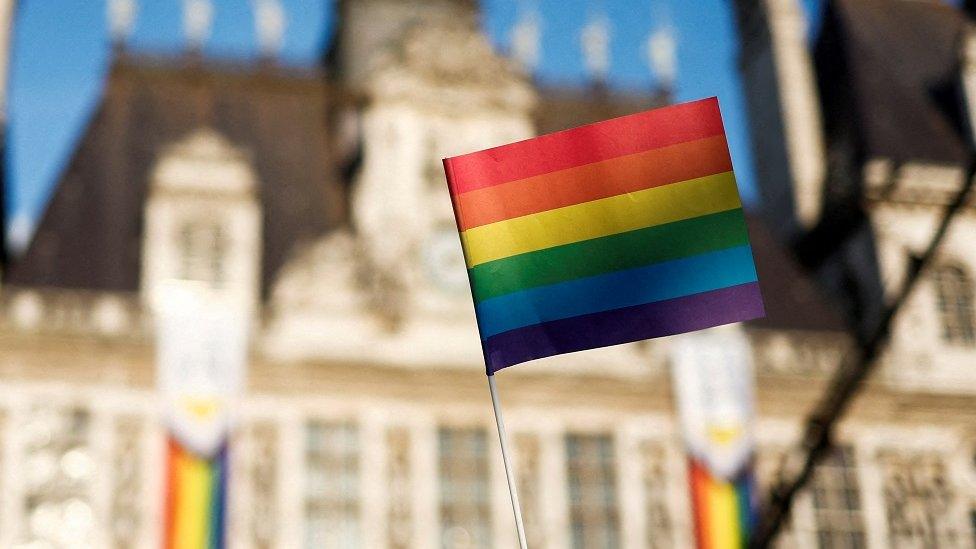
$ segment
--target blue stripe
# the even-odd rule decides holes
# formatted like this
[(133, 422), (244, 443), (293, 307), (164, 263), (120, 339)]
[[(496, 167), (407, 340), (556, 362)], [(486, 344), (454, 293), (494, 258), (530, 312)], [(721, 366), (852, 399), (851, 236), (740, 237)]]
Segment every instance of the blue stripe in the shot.
[(485, 300), (476, 306), (476, 311), (482, 340), (503, 332), (541, 323), (686, 296), (757, 281), (750, 245), (744, 245), (681, 259), (534, 288)]

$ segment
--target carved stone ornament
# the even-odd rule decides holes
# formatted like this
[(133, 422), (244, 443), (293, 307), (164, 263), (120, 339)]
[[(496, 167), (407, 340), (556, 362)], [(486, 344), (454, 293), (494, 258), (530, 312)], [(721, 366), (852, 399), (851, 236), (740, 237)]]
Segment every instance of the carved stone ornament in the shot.
[(885, 503), (889, 542), (894, 547), (955, 547), (961, 539), (952, 521), (953, 509), (956, 503), (946, 465), (937, 454), (901, 454), (891, 451), (881, 451), (878, 456), (882, 466), (884, 485), (883, 491)]
[(356, 297), (358, 267), (361, 250), (355, 237), (349, 231), (336, 231), (299, 250), (287, 264), (275, 284), (272, 296), (272, 308), (281, 312), (297, 309), (323, 309), (338, 308), (344, 310), (354, 309), (362, 305)]
[(461, 108), (465, 109), (493, 107), (523, 111), (535, 102), (534, 92), (526, 79), (511, 61), (495, 53), (485, 36), (474, 25), (458, 25), (448, 21), (435, 20), (426, 24), (414, 26), (405, 33), (401, 41), (379, 56), (368, 80), (367, 88), (375, 98), (396, 97), (424, 103), (434, 103), (441, 108)]
[(244, 150), (234, 145), (224, 136), (211, 128), (204, 127), (195, 130), (179, 141), (168, 146), (163, 150), (159, 160), (152, 170), (150, 177), (153, 192), (188, 192), (214, 194), (250, 194), (254, 192), (257, 178), (250, 161), (250, 155)]

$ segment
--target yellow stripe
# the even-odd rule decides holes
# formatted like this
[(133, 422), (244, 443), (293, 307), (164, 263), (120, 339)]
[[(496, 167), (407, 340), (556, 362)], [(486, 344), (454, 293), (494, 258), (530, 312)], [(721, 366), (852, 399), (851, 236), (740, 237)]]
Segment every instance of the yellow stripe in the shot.
[(460, 235), (465, 248), (468, 268), (491, 261), (519, 254), (719, 212), (741, 207), (733, 172), (718, 174), (564, 207), (468, 229)]
[(738, 549), (740, 544), (740, 537), (736, 495), (733, 484), (716, 478), (710, 478), (708, 482), (709, 486), (707, 496), (708, 517), (707, 534), (711, 541), (709, 545), (710, 549)]
[(178, 489), (180, 493), (179, 502), (180, 508), (176, 510), (175, 530), (173, 538), (176, 547), (190, 549), (205, 549), (207, 544), (207, 525), (210, 512), (210, 475), (207, 461), (182, 451), (180, 457), (180, 462), (178, 466)]

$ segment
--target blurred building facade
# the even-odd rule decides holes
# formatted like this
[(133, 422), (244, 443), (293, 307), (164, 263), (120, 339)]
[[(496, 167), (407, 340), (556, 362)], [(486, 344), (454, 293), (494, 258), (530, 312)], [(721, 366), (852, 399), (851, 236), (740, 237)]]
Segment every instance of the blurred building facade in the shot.
[[(0, 306), (0, 546), (154, 547), (161, 538), (164, 434), (154, 388), (153, 302), (160, 284), (173, 279), (198, 281), (247, 305), (255, 319), (248, 388), (231, 441), (229, 541), (233, 547), (512, 547), (516, 544), (467, 283), (440, 158), (667, 103), (667, 88), (625, 95), (605, 85), (607, 27), (594, 17), (582, 38), (592, 87), (551, 89), (531, 81), (534, 13), (525, 13), (514, 52), (523, 65), (493, 51), (480, 27), (474, 0), (343, 0), (337, 3), (338, 27), (320, 68), (285, 68), (273, 61), (285, 22), (276, 1), (260, 2), (258, 30), (264, 56), (254, 63), (220, 63), (198, 55), (209, 24), (205, 2), (187, 2), (190, 52), (174, 59), (137, 55), (123, 48), (133, 2), (110, 2), (119, 47), (100, 103), (26, 252), (5, 266)], [(749, 222), (769, 318), (744, 325), (757, 368), (759, 471), (768, 480), (782, 451), (797, 440), (803, 415), (825, 388), (827, 378), (900, 276), (905, 258), (925, 244), (940, 209), (959, 182), (969, 141), (967, 107), (969, 23), (963, 13), (929, 2), (833, 0), (814, 56), (807, 44), (798, 0), (740, 2), (741, 53), (766, 211)], [(837, 451), (798, 501), (783, 547), (970, 547), (976, 506), (976, 309), (974, 302), (976, 211), (970, 206), (952, 230), (944, 255), (899, 322), (892, 350), (843, 425)], [(686, 472), (668, 377), (669, 345), (664, 339), (543, 360), (498, 375), (513, 443), (529, 542), (532, 547), (686, 547), (693, 544)], [(939, 84), (959, 78), (959, 94), (930, 97)]]

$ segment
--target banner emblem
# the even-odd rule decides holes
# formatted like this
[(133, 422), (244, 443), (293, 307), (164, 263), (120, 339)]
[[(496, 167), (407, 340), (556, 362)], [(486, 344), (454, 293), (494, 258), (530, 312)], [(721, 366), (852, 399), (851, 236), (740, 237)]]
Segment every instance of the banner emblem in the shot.
[(232, 424), (232, 412), (244, 389), (248, 341), (249, 313), (247, 308), (215, 292), (204, 285), (191, 282), (173, 281), (162, 286), (156, 295), (157, 367), (157, 384), (165, 406), (164, 418), (173, 436), (186, 448), (202, 457), (214, 457), (220, 449)]
[(754, 418), (754, 374), (751, 351), (748, 341), (740, 326), (725, 326), (672, 338), (672, 378), (684, 441), (692, 457), (702, 461), (713, 475), (729, 480), (733, 479), (748, 467), (754, 446), (753, 422)]

